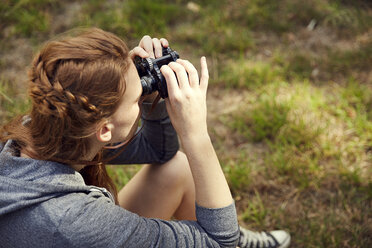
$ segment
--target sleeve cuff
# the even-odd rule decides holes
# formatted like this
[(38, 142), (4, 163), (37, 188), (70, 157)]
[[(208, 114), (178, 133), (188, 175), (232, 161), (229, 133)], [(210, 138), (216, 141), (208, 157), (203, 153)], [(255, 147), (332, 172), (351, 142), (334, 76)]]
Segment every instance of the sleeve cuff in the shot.
[(143, 102), (142, 105), (142, 117), (143, 119), (152, 121), (153, 120), (160, 120), (164, 119), (168, 117), (168, 114), (166, 109), (165, 102), (162, 98), (157, 104), (153, 110), (151, 110), (152, 108), (152, 103)]
[(235, 201), (229, 205), (225, 207), (221, 208), (206, 208), (201, 206), (196, 203), (196, 215), (198, 222), (202, 224), (202, 226), (206, 229), (211, 233), (222, 233), (227, 231), (227, 230), (231, 231), (233, 229), (237, 228), (238, 224), (237, 219), (237, 215), (235, 205)]

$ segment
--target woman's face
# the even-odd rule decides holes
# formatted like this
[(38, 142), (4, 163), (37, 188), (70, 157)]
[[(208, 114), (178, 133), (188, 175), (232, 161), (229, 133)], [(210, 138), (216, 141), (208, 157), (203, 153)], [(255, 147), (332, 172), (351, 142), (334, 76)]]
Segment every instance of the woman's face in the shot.
[(131, 60), (129, 68), (125, 74), (125, 80), (126, 84), (125, 91), (119, 104), (117, 111), (113, 114), (111, 118), (111, 122), (114, 126), (112, 133), (113, 137), (110, 143), (113, 143), (125, 141), (131, 138), (135, 133), (138, 127), (138, 123), (140, 119), (140, 105), (139, 103), (141, 99), (142, 89), (139, 76), (134, 64)]

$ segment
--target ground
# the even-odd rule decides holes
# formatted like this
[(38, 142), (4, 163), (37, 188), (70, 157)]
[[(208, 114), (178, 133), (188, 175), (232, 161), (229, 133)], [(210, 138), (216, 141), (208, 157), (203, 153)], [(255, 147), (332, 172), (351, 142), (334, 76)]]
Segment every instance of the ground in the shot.
[[(258, 230), (285, 229), (291, 233), (293, 247), (372, 247), (372, 78), (372, 6), (369, 1), (311, 0), (305, 2), (292, 0), (276, 1), (261, 0), (243, 1), (220, 0), (211, 2), (205, 1), (117, 1), (79, 1), (29, 0), (25, 1), (6, 1), (0, 4), (0, 49), (0, 122), (4, 122), (17, 114), (25, 112), (30, 104), (26, 101), (27, 68), (34, 54), (43, 42), (68, 29), (80, 26), (97, 26), (122, 36), (132, 48), (144, 34), (167, 38), (180, 55), (198, 65), (200, 56), (207, 56), (211, 78), (208, 93), (208, 125), (213, 142), (237, 204), (240, 224)], [(109, 166), (109, 171), (118, 186), (123, 186), (140, 166)]]

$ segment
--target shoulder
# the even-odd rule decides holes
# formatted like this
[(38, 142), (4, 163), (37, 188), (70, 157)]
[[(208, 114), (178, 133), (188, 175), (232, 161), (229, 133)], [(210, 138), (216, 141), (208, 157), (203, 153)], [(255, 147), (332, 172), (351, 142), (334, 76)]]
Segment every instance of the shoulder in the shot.
[(64, 196), (62, 201), (64, 209), (58, 226), (55, 235), (58, 246), (63, 246), (67, 244), (73, 247), (113, 247), (116, 243), (117, 246), (122, 245), (128, 240), (133, 232), (141, 224), (142, 218), (137, 215), (126, 210), (116, 205), (106, 197), (99, 196), (100, 192), (93, 192), (90, 194), (72, 194), (68, 196)]

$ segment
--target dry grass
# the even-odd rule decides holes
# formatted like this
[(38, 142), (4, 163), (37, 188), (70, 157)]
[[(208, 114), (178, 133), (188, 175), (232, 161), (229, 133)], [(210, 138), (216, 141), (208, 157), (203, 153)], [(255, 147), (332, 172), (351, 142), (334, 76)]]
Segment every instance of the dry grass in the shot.
[[(1, 21), (0, 84), (0, 123), (25, 110), (27, 106), (24, 95), (25, 69), (33, 52), (46, 39), (57, 33), (79, 25), (98, 26), (123, 36), (133, 46), (143, 34), (167, 38), (182, 57), (196, 63), (201, 55), (207, 55), (210, 67), (211, 79), (208, 100), (210, 133), (236, 201), (241, 225), (256, 229), (286, 229), (292, 234), (292, 247), (372, 247), (372, 104), (371, 37), (372, 11), (370, 1), (313, 0), (302, 2), (293, 0), (277, 1), (239, 1), (221, 0), (210, 2), (199, 0), (191, 8), (187, 1), (113, 1), (105, 2), (93, 0), (82, 3), (78, 1), (59, 2), (51, 0), (20, 1), (15, 7), (7, 1), (0, 4)], [(110, 167), (110, 172), (119, 187), (123, 186), (140, 167)], [(40, 19), (33, 25), (22, 25), (34, 18)]]

